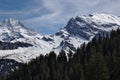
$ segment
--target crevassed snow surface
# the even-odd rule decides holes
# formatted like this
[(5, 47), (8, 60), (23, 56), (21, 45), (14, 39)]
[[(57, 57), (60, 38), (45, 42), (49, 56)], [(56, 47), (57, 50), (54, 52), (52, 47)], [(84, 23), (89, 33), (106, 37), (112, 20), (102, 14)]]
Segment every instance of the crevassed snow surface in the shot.
[(25, 63), (30, 61), (31, 59), (35, 58), (41, 54), (46, 55), (44, 54), (48, 54), (51, 51), (55, 51), (57, 55), (58, 55), (61, 50), (63, 50), (67, 53), (70, 49), (73, 52), (75, 52), (77, 47), (81, 47), (79, 46), (85, 42), (86, 43), (87, 43), (95, 36), (98, 34), (105, 33), (107, 33), (111, 31), (111, 30), (115, 30), (119, 28), (120, 28), (120, 17), (114, 16), (115, 15), (101, 14), (91, 14), (88, 16), (83, 16), (70, 19), (66, 26), (67, 27), (65, 27), (61, 29), (56, 33), (52, 35), (48, 35), (42, 36), (39, 34), (28, 29), (24, 27), (24, 25), (17, 20), (15, 20), (11, 18), (6, 20), (2, 23), (0, 25), (0, 41), (6, 42), (10, 42), (13, 43), (18, 41), (21, 42), (29, 43), (33, 45), (34, 46), (24, 48), (22, 47), (17, 48), (19, 49), (9, 50), (0, 50), (0, 58), (7, 59), (13, 59), (21, 63)]

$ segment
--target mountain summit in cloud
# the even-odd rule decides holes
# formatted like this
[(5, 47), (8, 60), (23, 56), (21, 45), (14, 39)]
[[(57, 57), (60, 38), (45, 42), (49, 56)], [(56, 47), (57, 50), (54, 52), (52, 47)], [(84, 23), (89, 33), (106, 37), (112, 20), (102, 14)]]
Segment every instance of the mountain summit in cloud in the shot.
[(18, 48), (10, 50), (0, 50), (0, 57), (3, 59), (12, 59), (18, 62), (23, 63), (29, 62), (31, 59), (35, 58), (41, 54), (45, 55), (51, 51), (55, 51), (57, 55), (58, 55), (61, 50), (63, 50), (67, 53), (70, 51), (75, 52), (78, 47), (85, 42), (86, 43), (87, 43), (92, 40), (92, 38), (100, 34), (103, 34), (110, 33), (111, 30), (115, 30), (119, 28), (120, 28), (120, 17), (114, 16), (115, 15), (101, 14), (91, 14), (88, 16), (83, 16), (72, 18), (68, 21), (67, 25), (59, 30), (59, 31), (52, 35), (44, 35), (46, 36), (39, 35), (39, 34), (24, 27), (24, 26), (20, 21), (12, 19), (12, 18), (6, 20), (2, 23), (0, 25), (0, 34), (1, 36), (0, 41), (3, 42), (15, 43), (17, 42), (24, 43), (32, 45), (33, 46), (29, 46), (25, 47), (19, 46)]

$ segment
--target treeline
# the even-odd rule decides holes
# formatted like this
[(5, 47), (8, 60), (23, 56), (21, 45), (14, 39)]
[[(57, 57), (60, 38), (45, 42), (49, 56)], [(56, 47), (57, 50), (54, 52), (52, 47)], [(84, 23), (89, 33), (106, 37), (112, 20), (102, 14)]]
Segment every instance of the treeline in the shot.
[(22, 65), (20, 68), (8, 76), (0, 80), (120, 80), (120, 30), (116, 30), (118, 31), (112, 31), (110, 35), (105, 35), (105, 37), (103, 37), (104, 35), (98, 37), (93, 39), (93, 40), (86, 45), (85, 43), (79, 48), (78, 48), (76, 53), (74, 55), (71, 51), (69, 52), (67, 58), (64, 51), (61, 51), (58, 56), (53, 52), (51, 52), (45, 56), (41, 55), (37, 58), (31, 61), (30, 63)]

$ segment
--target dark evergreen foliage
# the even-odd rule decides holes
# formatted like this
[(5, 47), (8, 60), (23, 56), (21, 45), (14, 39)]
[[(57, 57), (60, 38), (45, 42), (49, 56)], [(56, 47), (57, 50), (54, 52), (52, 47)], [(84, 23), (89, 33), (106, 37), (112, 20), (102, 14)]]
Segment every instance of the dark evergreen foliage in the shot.
[(4, 78), (1, 80), (120, 80), (120, 31), (119, 29), (116, 31), (112, 31), (110, 35), (103, 35), (93, 39), (93, 40), (86, 45), (87, 44), (83, 44), (80, 48), (78, 48), (76, 53), (74, 55), (71, 51), (69, 52), (67, 57), (64, 51), (61, 51), (59, 55), (57, 57), (56, 54), (53, 52), (49, 52), (51, 53), (45, 56), (41, 55), (39, 55), (41, 56), (31, 61), (30, 63), (20, 66), (19, 70), (17, 70), (6, 77), (6, 79)]

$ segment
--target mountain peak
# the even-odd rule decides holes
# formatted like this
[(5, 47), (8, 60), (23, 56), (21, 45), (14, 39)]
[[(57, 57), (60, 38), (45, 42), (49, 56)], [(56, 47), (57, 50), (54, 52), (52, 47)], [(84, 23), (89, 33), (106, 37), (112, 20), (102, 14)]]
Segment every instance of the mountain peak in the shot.
[(13, 18), (8, 18), (10, 19), (7, 19), (3, 22), (8, 23), (12, 25), (15, 25), (19, 23), (19, 21)]
[(0, 29), (0, 34), (1, 38), (0, 36), (0, 41), (7, 42), (11, 42), (9, 41), (16, 40), (21, 38), (24, 39), (22, 38), (26, 39), (28, 37), (29, 37), (37, 35), (37, 33), (25, 27), (20, 21), (13, 18), (9, 18), (9, 19), (4, 20), (2, 24), (1, 22)]
[[(66, 27), (62, 28), (56, 33), (52, 35), (44, 36), (40, 36), (33, 32), (25, 28), (22, 28), (25, 26), (21, 25), (19, 21), (14, 19), (8, 19), (6, 25), (4, 22), (4, 25), (0, 25), (3, 27), (0, 27), (0, 41), (7, 42), (18, 42), (18, 41), (32, 44), (34, 46), (30, 47), (24, 48), (23, 47), (19, 48), (16, 50), (12, 50), (10, 53), (6, 51), (0, 52), (1, 54), (2, 52), (2, 56), (5, 56), (4, 58), (8, 59), (10, 58), (20, 62), (27, 62), (34, 58), (35, 58), (41, 54), (46, 55), (44, 54), (51, 52), (49, 51), (54, 51), (58, 54), (61, 50), (64, 50), (66, 53), (70, 51), (75, 52), (78, 47), (85, 42), (86, 43), (93, 39), (94, 36), (98, 36), (100, 34), (109, 34), (111, 30), (118, 30), (116, 29), (120, 28), (120, 17), (115, 16), (107, 14), (90, 14), (86, 16), (78, 16), (70, 19), (67, 24)], [(7, 54), (11, 54), (10, 56)], [(9, 56), (6, 57), (6, 55), (7, 55)]]
[(101, 14), (95, 13), (91, 14), (90, 14), (86, 16), (87, 15), (83, 16), (79, 16), (81, 17), (77, 16), (75, 18), (71, 18), (68, 22), (68, 25), (67, 23), (66, 28), (67, 28), (71, 27), (69, 28), (75, 27), (73, 28), (80, 27), (86, 27), (82, 25), (86, 23), (88, 24), (95, 23), (100, 25), (103, 24), (108, 24), (113, 23), (119, 25), (120, 25), (120, 17), (109, 14), (107, 14), (99, 13)]
[(90, 21), (98, 23), (105, 24), (112, 23), (120, 25), (120, 17), (114, 15), (101, 13), (100, 14), (96, 13), (92, 13), (94, 14), (90, 14), (89, 16), (83, 16), (80, 18), (84, 18), (82, 19), (89, 21), (90, 23)]
[(90, 39), (90, 36), (95, 34), (95, 32), (97, 32), (99, 30), (104, 31), (102, 32), (107, 31), (108, 31), (112, 29), (116, 29), (117, 27), (115, 26), (120, 26), (120, 17), (108, 14), (102, 14), (104, 13), (99, 14), (97, 13), (93, 13), (95, 14), (90, 14), (87, 16), (80, 16), (80, 17), (78, 16), (74, 18), (71, 18), (68, 22), (65, 28), (65, 30), (69, 33), (73, 35), (76, 35), (81, 37), (85, 37), (86, 39)]

